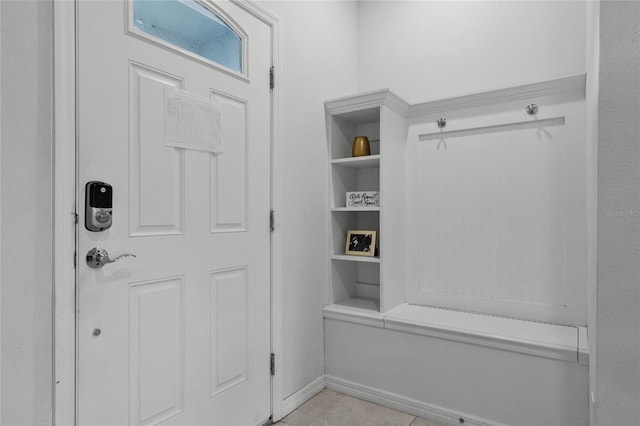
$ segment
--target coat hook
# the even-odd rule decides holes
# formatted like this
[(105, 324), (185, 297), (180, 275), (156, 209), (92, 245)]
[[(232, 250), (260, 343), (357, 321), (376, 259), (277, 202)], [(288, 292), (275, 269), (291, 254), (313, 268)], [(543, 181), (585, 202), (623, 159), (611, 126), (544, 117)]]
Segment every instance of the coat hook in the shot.
[(535, 104), (529, 104), (526, 108), (526, 110), (527, 114), (532, 115), (536, 114), (538, 111), (538, 106)]
[(439, 128), (444, 128), (446, 126), (446, 122), (447, 122), (446, 118), (439, 118), (436, 122)]

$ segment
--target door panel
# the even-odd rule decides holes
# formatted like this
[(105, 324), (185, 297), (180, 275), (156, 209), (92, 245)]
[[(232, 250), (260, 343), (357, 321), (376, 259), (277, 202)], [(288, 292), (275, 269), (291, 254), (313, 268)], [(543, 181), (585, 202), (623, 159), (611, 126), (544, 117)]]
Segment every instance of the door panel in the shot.
[(247, 101), (221, 93), (212, 93), (212, 97), (218, 101), (222, 107), (222, 114), (229, 125), (223, 129), (223, 140), (232, 142), (225, 146), (224, 159), (220, 156), (211, 156), (211, 204), (210, 208), (211, 218), (211, 232), (246, 231), (247, 176), (246, 155), (246, 128), (251, 124), (247, 122)]
[(156, 424), (175, 415), (183, 410), (184, 358), (184, 328), (183, 277), (171, 277), (169, 278), (130, 284), (129, 289), (129, 328), (130, 424)]
[(164, 129), (156, 124), (164, 122), (164, 92), (165, 88), (184, 89), (184, 79), (166, 73), (140, 64), (130, 62), (129, 98), (130, 156), (131, 161), (129, 174), (131, 193), (138, 196), (131, 196), (130, 205), (131, 236), (183, 234), (184, 201), (184, 150), (170, 150), (157, 142), (164, 138)]
[(246, 380), (248, 375), (247, 363), (248, 359), (247, 327), (248, 323), (247, 276), (247, 267), (241, 267), (236, 269), (211, 272), (210, 303), (212, 307), (210, 322), (211, 335), (210, 339), (213, 364), (210, 369), (211, 373), (211, 397)]
[[(233, 28), (241, 28), (246, 43), (248, 68), (243, 75), (224, 70), (127, 32), (127, 3), (115, 1), (79, 1), (78, 6), (78, 206), (84, 206), (84, 183), (95, 179), (113, 186), (113, 226), (104, 232), (91, 232), (78, 225), (78, 424), (246, 425), (263, 423), (270, 416), (270, 234), (269, 230), (271, 141), (269, 71), (271, 64), (270, 28), (237, 5), (226, 1), (202, 3), (233, 20)], [(165, 146), (165, 88), (180, 89), (201, 98), (215, 99), (221, 106), (224, 153), (216, 154)], [(112, 258), (127, 252), (135, 255), (96, 269), (88, 268), (83, 255), (97, 245), (108, 250)]]

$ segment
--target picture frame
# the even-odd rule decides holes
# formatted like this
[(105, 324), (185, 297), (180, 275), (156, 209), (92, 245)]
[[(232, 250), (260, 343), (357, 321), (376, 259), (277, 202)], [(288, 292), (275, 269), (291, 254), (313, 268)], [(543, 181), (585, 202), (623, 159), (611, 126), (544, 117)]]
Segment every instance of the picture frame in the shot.
[(345, 254), (349, 255), (374, 257), (375, 252), (377, 232), (373, 230), (349, 230), (347, 233), (345, 247)]

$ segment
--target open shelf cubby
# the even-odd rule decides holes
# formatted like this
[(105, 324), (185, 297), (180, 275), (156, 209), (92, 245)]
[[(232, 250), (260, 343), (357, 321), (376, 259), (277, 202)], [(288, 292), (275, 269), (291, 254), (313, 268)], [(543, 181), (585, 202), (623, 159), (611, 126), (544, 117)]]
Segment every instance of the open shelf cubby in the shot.
[[(394, 201), (402, 191), (391, 191), (385, 193), (383, 183), (402, 184), (402, 180), (391, 181), (383, 175), (384, 166), (389, 165), (389, 177), (401, 175), (402, 164), (398, 162), (405, 132), (403, 114), (406, 104), (386, 89), (325, 102), (329, 156), (330, 198), (329, 202), (330, 228), (330, 248), (329, 259), (331, 284), (330, 291), (330, 302), (342, 309), (356, 308), (380, 312), (388, 307), (384, 306), (385, 294), (400, 293), (402, 288), (385, 288), (384, 271), (388, 269), (386, 253), (381, 255), (387, 229), (394, 231), (401, 223), (385, 225), (385, 217), (387, 200)], [(376, 231), (376, 256), (345, 255), (346, 237), (349, 230)], [(360, 191), (379, 192), (380, 206), (360, 208), (347, 206), (346, 193)], [(370, 146), (370, 155), (352, 158), (352, 146), (355, 136), (367, 136)], [(396, 305), (397, 296), (387, 300)], [(390, 172), (395, 168), (395, 173)]]

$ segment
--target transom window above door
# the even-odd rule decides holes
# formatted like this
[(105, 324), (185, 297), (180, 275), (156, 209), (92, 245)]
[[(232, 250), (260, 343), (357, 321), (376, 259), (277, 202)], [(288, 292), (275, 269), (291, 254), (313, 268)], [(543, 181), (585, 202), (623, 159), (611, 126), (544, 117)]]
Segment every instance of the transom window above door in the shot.
[(212, 63), (217, 64), (237, 73), (245, 74), (243, 55), (243, 47), (245, 38), (229, 24), (204, 4), (194, 0), (133, 0), (132, 12), (133, 20), (131, 28), (132, 32), (170, 47)]

